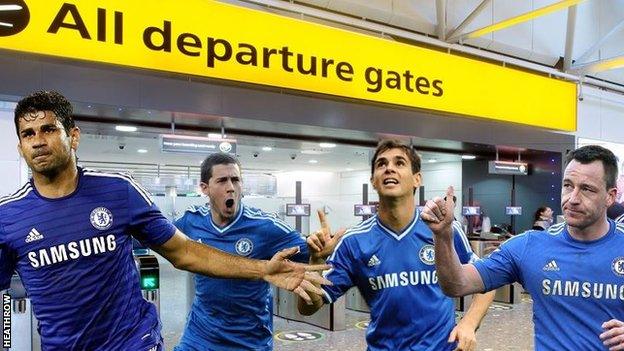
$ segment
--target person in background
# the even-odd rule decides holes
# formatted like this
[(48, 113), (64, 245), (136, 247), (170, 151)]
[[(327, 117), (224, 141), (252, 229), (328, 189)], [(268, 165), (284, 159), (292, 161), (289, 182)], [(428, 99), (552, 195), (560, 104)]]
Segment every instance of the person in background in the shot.
[(546, 230), (552, 225), (553, 221), (553, 211), (550, 207), (544, 206), (540, 206), (536, 211), (534, 215), (534, 221), (532, 229), (535, 230)]

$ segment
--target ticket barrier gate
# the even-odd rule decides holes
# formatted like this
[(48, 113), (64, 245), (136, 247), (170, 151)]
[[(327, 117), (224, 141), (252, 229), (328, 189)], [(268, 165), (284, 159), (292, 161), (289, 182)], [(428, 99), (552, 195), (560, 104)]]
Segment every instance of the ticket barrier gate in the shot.
[(353, 310), (361, 312), (370, 312), (369, 307), (357, 287), (352, 287), (345, 293), (346, 307), (348, 309)]
[[(371, 312), (366, 302), (357, 288), (353, 287), (354, 288), (349, 289), (345, 295), (346, 297), (346, 308), (352, 310), (363, 312)], [(468, 295), (466, 296), (454, 298), (455, 310), (459, 312), (466, 312), (468, 309), (472, 301), (472, 295)]]
[[(324, 305), (321, 309), (311, 316), (304, 316), (299, 313), (297, 307), (297, 295), (291, 292), (277, 288), (271, 284), (273, 299), (273, 314), (286, 319), (302, 322), (317, 326), (328, 330), (335, 331), (345, 330), (345, 299), (341, 298), (332, 304), (328, 305)], [(195, 283), (193, 274), (189, 274), (187, 278), (187, 306), (190, 311), (192, 305), (195, 293)]]
[(155, 305), (158, 313), (160, 313), (159, 265), (157, 258), (153, 255), (135, 255), (134, 257), (140, 277), (140, 284), (143, 298)]
[(10, 323), (10, 347), (6, 347), (9, 345), (3, 336), (2, 350), (14, 350), (35, 351), (40, 350), (40, 339), (36, 329), (37, 322), (32, 313), (31, 301), (27, 296), (26, 291), (18, 275), (14, 274), (11, 280), (10, 289), (2, 292), (3, 306), (3, 322), (9, 313)]
[(297, 307), (298, 299), (297, 295), (289, 291), (281, 289), (271, 286), (273, 294), (273, 311), (274, 315), (290, 320), (306, 323), (332, 331), (338, 331), (345, 330), (345, 296), (340, 298), (332, 304), (326, 304), (314, 314), (310, 316), (304, 316), (299, 313)]
[(505, 285), (496, 290), (494, 301), (509, 304), (516, 304), (521, 302), (521, 293), (523, 290), (521, 284), (517, 283)]
[(457, 297), (453, 299), (455, 304), (455, 311), (458, 312), (466, 312), (470, 306), (472, 302), (472, 295), (465, 295), (467, 296)]

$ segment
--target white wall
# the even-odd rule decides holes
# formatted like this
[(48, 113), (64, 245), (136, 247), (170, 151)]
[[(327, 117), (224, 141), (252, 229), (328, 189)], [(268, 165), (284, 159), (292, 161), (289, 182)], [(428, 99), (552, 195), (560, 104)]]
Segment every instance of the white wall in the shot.
[(582, 94), (584, 100), (578, 102), (577, 132), (575, 134), (577, 147), (585, 145), (589, 143), (594, 144), (599, 144), (609, 149), (616, 154), (619, 159), (619, 169), (620, 175), (618, 181), (618, 193), (616, 201), (620, 202), (624, 202), (624, 95), (607, 92), (592, 88), (583, 87)]
[[(354, 225), (360, 222), (362, 217), (353, 216), (353, 205), (362, 203), (362, 184), (369, 184), (368, 201), (378, 201), (377, 194), (370, 184), (370, 170), (362, 170), (337, 173), (325, 172), (287, 172), (276, 174), (278, 197), (292, 199), (295, 195), (295, 181), (302, 181), (302, 196), (311, 204), (312, 216), (310, 220), (310, 231), (316, 230), (320, 227), (314, 211), (325, 206), (329, 206), (331, 210), (328, 219), (333, 230)], [(460, 202), (462, 196), (462, 175), (461, 162), (422, 164), (423, 184), (425, 188), (425, 198), (430, 198), (443, 195), (449, 185), (454, 185), (456, 196)], [(459, 219), (460, 206), (456, 207), (456, 215)], [(420, 201), (416, 193), (416, 202)]]
[[(363, 179), (359, 172), (348, 172), (343, 173), (327, 172), (285, 172), (276, 174), (278, 196), (283, 203), (291, 201), (295, 198), (296, 181), (302, 181), (302, 196), (311, 206), (311, 216), (309, 220), (309, 230), (314, 231), (321, 228), (316, 215), (316, 210), (328, 206), (330, 210), (328, 220), (334, 231), (341, 227), (347, 227), (358, 223), (360, 218), (353, 216), (353, 204), (362, 202), (361, 197), (362, 182), (368, 182), (368, 178)], [(376, 200), (376, 193), (374, 199), (369, 194), (369, 200)], [(346, 173), (347, 177), (342, 177)]]
[(14, 104), (10, 103), (0, 102), (0, 180), (0, 196), (8, 195), (14, 192), (23, 184), (27, 181), (27, 170), (17, 150), (17, 146), (18, 140), (15, 131), (13, 115)]
[(462, 162), (445, 162), (443, 163), (427, 163), (422, 165), (423, 183), (425, 190), (425, 195), (426, 199), (430, 199), (436, 196), (443, 196), (449, 186), (453, 186), (458, 203), (455, 209), (455, 218), (461, 218), (462, 184)]
[(593, 88), (583, 87), (582, 90), (583, 101), (578, 102), (577, 132), (573, 134), (578, 137), (587, 138), (618, 143), (624, 143), (624, 95), (607, 92)]

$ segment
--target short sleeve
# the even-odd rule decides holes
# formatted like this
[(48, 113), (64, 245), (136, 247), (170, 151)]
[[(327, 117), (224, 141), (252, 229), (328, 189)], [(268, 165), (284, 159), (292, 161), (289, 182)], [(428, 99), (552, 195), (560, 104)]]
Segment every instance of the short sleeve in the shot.
[(270, 237), (273, 238), (272, 243), (273, 243), (272, 248), (274, 254), (281, 250), (297, 246), (301, 250), (297, 254), (291, 257), (290, 259), (297, 262), (308, 263), (309, 259), (309, 250), (306, 242), (302, 237), (300, 233), (281, 220), (275, 218), (270, 226), (271, 230)]
[(174, 224), (176, 228), (188, 236), (189, 236), (188, 231), (189, 233), (188, 227), (187, 229), (188, 218), (190, 215), (188, 211), (185, 211), (183, 215), (176, 220), (175, 220)]
[(353, 270), (355, 266), (355, 261), (347, 242), (343, 239), (337, 246), (334, 252), (326, 262), (333, 267), (325, 274), (325, 278), (332, 282), (332, 286), (326, 285), (322, 286), (325, 294), (324, 299), (326, 303), (332, 303), (349, 290), (353, 285), (353, 278), (354, 274)]
[(171, 238), (175, 233), (176, 228), (169, 220), (165, 218), (159, 209), (153, 202), (150, 197), (149, 193), (133, 180), (128, 180), (128, 203), (129, 209), (131, 234), (144, 244), (157, 246), (163, 244)]
[(520, 271), (521, 265), (521, 259), (526, 248), (529, 237), (526, 233), (510, 238), (505, 242), (487, 258), (482, 258), (475, 261), (474, 265), (481, 277), (485, 287), (485, 291), (493, 290), (501, 286), (512, 283), (517, 281), (522, 283)]
[(465, 264), (474, 262), (478, 258), (477, 255), (473, 252), (468, 239), (464, 232), (460, 223), (455, 221), (453, 224), (454, 238), (454, 246), (459, 258), (461, 263)]

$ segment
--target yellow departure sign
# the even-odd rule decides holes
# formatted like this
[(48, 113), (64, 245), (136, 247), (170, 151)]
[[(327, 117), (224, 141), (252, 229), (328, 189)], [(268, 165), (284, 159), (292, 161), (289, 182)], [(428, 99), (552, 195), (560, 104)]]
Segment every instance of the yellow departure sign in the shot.
[(0, 13), (0, 48), (39, 54), (259, 84), (412, 107), (443, 112), (567, 131), (576, 131), (576, 87), (573, 83), (432, 50), (235, 6), (206, 0), (99, 1), (93, 0), (62, 1), (58, 0), (9, 0)]

